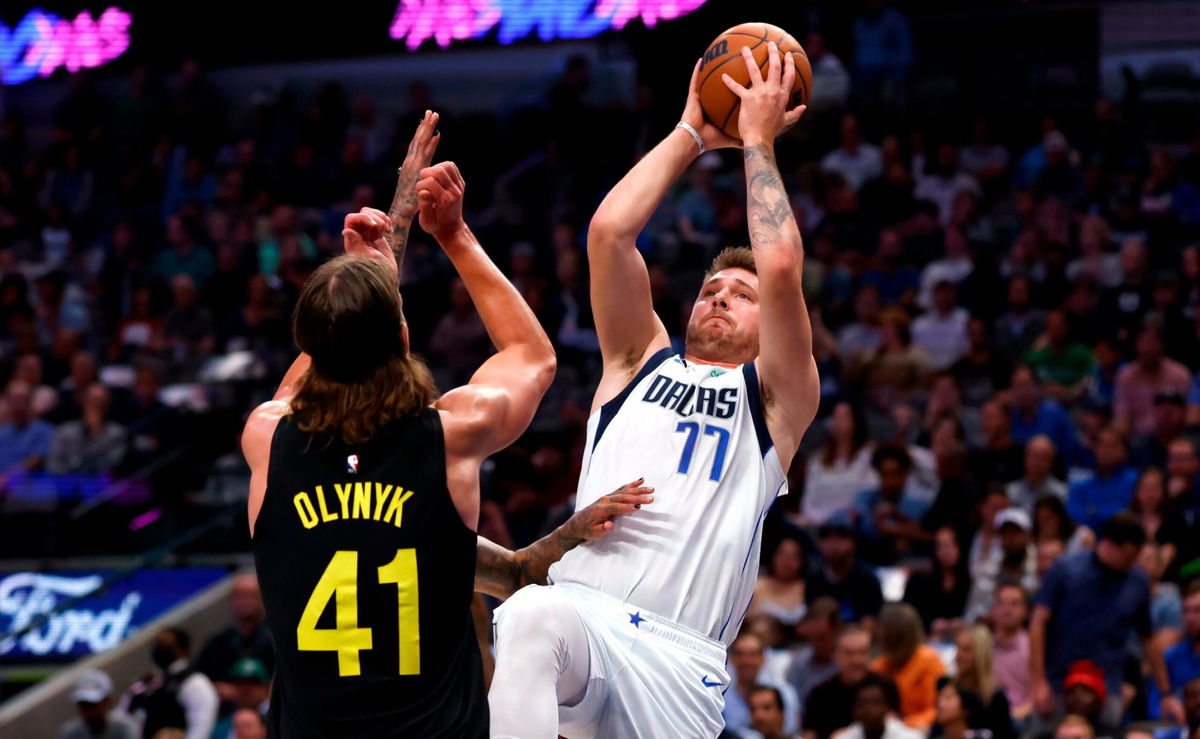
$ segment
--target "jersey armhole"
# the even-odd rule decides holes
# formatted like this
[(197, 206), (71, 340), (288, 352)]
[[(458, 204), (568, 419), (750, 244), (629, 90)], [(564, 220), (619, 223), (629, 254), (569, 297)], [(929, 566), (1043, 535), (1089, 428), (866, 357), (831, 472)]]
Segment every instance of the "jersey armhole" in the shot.
[(600, 415), (596, 432), (593, 441), (592, 449), (594, 450), (606, 428), (615, 417), (625, 401), (636, 386), (673, 354), (672, 347), (665, 347), (652, 355), (624, 388), (613, 398), (601, 406)]
[[(760, 385), (755, 362), (749, 362), (741, 366), (747, 389), (747, 395), (749, 407), (760, 449), (760, 453), (764, 458), (774, 446), (770, 436), (762, 402)], [(781, 467), (784, 461), (780, 460)]]

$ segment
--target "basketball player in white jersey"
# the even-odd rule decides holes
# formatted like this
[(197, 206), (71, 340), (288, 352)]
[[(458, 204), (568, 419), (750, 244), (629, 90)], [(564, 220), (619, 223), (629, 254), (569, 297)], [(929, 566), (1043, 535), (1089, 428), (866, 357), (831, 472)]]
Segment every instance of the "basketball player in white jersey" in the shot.
[(576, 504), (581, 508), (635, 475), (656, 489), (654, 506), (621, 520), (606, 538), (578, 546), (549, 569), (549, 585), (522, 588), (496, 612), (497, 667), (490, 695), (493, 737), (712, 737), (721, 731), (726, 649), (738, 632), (756, 582), (762, 521), (775, 498), (786, 491), (786, 469), (818, 406), (819, 386), (809, 320), (801, 288), (803, 254), (800, 235), (774, 159), (773, 138), (800, 118), (803, 106), (788, 110), (795, 67), (771, 44), (765, 80), (747, 53), (751, 84), (745, 89), (725, 76), (725, 83), (741, 98), (740, 131), (746, 171), (751, 248), (727, 249), (718, 256), (700, 288), (688, 325), (686, 353), (674, 354), (662, 323), (653, 311), (647, 269), (633, 242), (673, 182), (703, 149), (739, 146), (703, 119), (698, 96), (698, 62), (681, 124), (626, 175), (606, 197), (591, 222), (588, 241), (592, 301), (605, 367), (594, 401)]

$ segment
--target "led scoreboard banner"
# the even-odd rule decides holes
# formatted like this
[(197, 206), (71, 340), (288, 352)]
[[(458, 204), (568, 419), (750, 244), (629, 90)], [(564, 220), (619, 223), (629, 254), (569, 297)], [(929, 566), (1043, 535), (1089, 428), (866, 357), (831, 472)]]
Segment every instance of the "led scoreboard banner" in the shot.
[(609, 30), (619, 30), (635, 19), (640, 19), (645, 26), (653, 28), (659, 20), (672, 20), (692, 12), (704, 4), (707, 0), (400, 0), (390, 30), (391, 38), (404, 41), (409, 49), (415, 49), (432, 37), (441, 48), (459, 40), (482, 39), (496, 28), (499, 43), (507, 44), (535, 33), (540, 41), (588, 38)]
[(120, 8), (110, 7), (95, 17), (86, 9), (70, 20), (39, 9), (32, 9), (12, 27), (0, 21), (0, 84), (16, 85), (37, 77), (46, 78), (61, 68), (73, 72), (98, 67), (115, 59), (128, 49), (130, 41), (129, 31), (131, 16)]

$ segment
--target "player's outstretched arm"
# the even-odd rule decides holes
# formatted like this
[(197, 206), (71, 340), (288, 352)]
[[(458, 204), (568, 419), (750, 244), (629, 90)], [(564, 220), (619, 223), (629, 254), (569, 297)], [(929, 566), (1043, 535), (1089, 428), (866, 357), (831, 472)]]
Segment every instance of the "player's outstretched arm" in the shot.
[(405, 158), (397, 174), (397, 185), (388, 214), (393, 226), (387, 240), (396, 259), (398, 271), (402, 271), (407, 242), (411, 225), (418, 212), (416, 186), (421, 171), (429, 166), (440, 139), (440, 133), (435, 133), (440, 115), (427, 109), (409, 145)]
[(652, 488), (642, 486), (643, 480), (637, 480), (621, 487), (576, 513), (549, 535), (517, 551), (511, 551), (481, 536), (477, 538), (477, 560), (475, 580), (475, 590), (504, 600), (524, 586), (530, 584), (546, 584), (549, 567), (581, 542), (601, 538), (614, 529), (616, 517), (630, 514), (653, 501)]
[(447, 450), (457, 458), (476, 461), (513, 443), (528, 426), (539, 402), (553, 378), (556, 366), (554, 349), (539, 322), (518, 291), (491, 260), (462, 219), (462, 205), (465, 183), (454, 162), (443, 162), (422, 171), (417, 187), (420, 224), (436, 239), (450, 259), (469, 292), (492, 341), (498, 351), (475, 372), (469, 384), (448, 393), (437, 402), (438, 409), (450, 414), (457, 429), (452, 436), (447, 428)]
[[(628, 172), (607, 195), (592, 218), (588, 233), (588, 253), (591, 276), (591, 301), (606, 374), (617, 378), (618, 390), (649, 354), (670, 344), (664, 325), (654, 313), (646, 264), (635, 247), (635, 241), (672, 184), (700, 152), (699, 145), (685, 129), (677, 127)], [(687, 102), (681, 119), (700, 135), (706, 150), (736, 146), (736, 141), (705, 121), (699, 102), (698, 79), (700, 64), (699, 59), (693, 71)], [(603, 384), (598, 396), (605, 394)]]
[(803, 106), (788, 110), (795, 70), (790, 54), (783, 59), (773, 41), (769, 46), (769, 69), (765, 80), (747, 48), (742, 53), (750, 74), (750, 88), (745, 88), (723, 74), (724, 83), (742, 99), (738, 130), (742, 134), (747, 186), (749, 231), (759, 280), (761, 304), (759, 373), (769, 429), (783, 465), (787, 467), (807, 426), (813, 421), (819, 401), (819, 381), (813, 351), (813, 334), (801, 284), (804, 257), (801, 236), (775, 160), (774, 140), (780, 131), (795, 123), (803, 112)]

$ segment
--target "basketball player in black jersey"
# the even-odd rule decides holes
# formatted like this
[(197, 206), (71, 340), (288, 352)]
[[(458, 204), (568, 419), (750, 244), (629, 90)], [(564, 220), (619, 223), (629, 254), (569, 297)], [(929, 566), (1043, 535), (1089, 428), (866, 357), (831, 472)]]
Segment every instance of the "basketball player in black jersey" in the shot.
[(513, 554), (477, 537), (480, 461), (511, 443), (524, 431), (554, 374), (554, 350), (530, 309), (479, 246), (460, 216), (464, 182), (451, 162), (423, 169), (436, 143), (436, 117), (426, 116), (399, 176), (402, 188), (417, 169), (421, 226), (438, 240), (467, 286), (498, 350), (464, 386), (439, 397), (426, 367), (410, 354), (398, 286), (398, 259), (416, 197), (404, 196), (396, 219), (372, 210), (347, 216), (344, 236), (349, 254), (321, 266), (304, 286), (294, 316), (294, 336), (303, 354), (288, 371), (274, 399), (254, 410), (243, 433), (243, 449), (252, 472), (248, 509), (258, 574), (279, 657), (268, 719), (273, 737), (479, 737), (487, 735), (487, 703), (469, 609), (474, 584), (501, 596), (529, 581), (543, 581), (546, 566), (579, 540), (600, 536), (612, 527), (611, 518), (649, 501), (648, 490), (631, 484), (534, 546)]

